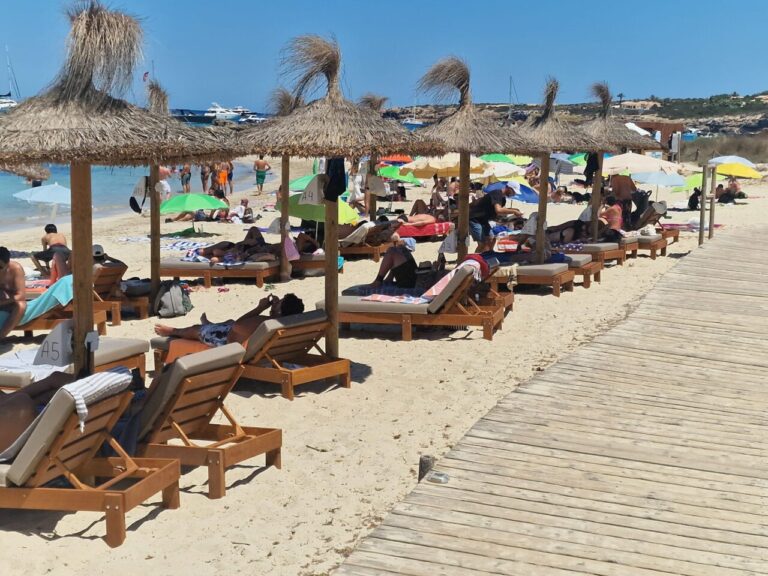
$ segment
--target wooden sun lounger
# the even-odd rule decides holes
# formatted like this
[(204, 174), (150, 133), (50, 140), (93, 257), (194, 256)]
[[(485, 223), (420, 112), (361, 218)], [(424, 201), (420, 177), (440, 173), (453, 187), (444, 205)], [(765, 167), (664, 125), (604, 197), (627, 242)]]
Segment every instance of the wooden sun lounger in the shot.
[(359, 256), (370, 257), (375, 262), (379, 262), (382, 256), (388, 249), (394, 245), (392, 242), (386, 242), (379, 245), (373, 246), (367, 244), (348, 246), (339, 246), (339, 254), (344, 257), (353, 256)]
[(680, 229), (665, 228), (662, 226), (661, 228), (657, 228), (657, 233), (661, 234), (664, 239), (668, 241), (668, 244), (672, 244), (679, 241)]
[[(562, 289), (573, 292), (573, 284), (575, 271), (569, 268), (567, 264), (546, 264), (542, 265), (517, 265), (515, 278), (518, 285), (528, 285), (551, 286), (553, 295), (560, 298)], [(513, 277), (512, 266), (502, 267), (487, 279), (494, 290), (499, 291), (502, 286), (508, 284)]]
[(655, 260), (658, 252), (662, 256), (666, 256), (667, 252), (667, 241), (660, 233), (652, 236), (638, 236), (639, 250), (648, 250), (651, 260)]
[(616, 260), (619, 265), (623, 265), (626, 259), (626, 251), (616, 243), (603, 242), (597, 243), (584, 243), (581, 250), (569, 249), (562, 251), (567, 254), (579, 254), (586, 253), (591, 255), (594, 261), (598, 261), (604, 266), (606, 262)]
[(599, 283), (601, 282), (601, 276), (604, 266), (601, 261), (592, 259), (592, 254), (569, 254), (571, 261), (569, 264), (569, 268), (574, 271), (576, 276), (581, 276), (582, 280), (582, 286), (587, 289), (591, 286), (592, 279)]
[[(223, 267), (211, 266), (206, 263), (197, 263), (166, 260), (160, 264), (160, 277), (170, 277), (175, 279), (184, 278), (202, 278), (205, 288), (211, 288), (214, 278), (254, 279), (258, 288), (264, 287), (265, 280), (279, 275), (279, 262), (275, 261), (266, 263), (247, 263), (242, 266)], [(265, 264), (256, 268), (254, 264)]]
[[(403, 341), (411, 341), (413, 336), (413, 326), (431, 326), (454, 327), (478, 326), (483, 328), (483, 337), (488, 340), (492, 340), (494, 331), (500, 327), (504, 317), (504, 307), (497, 305), (487, 307), (479, 305), (472, 300), (468, 293), (473, 283), (472, 272), (466, 268), (461, 268), (438, 297), (428, 304), (391, 304), (362, 300), (358, 297), (342, 296), (339, 303), (339, 324), (359, 323), (364, 324), (401, 325)], [(321, 307), (325, 304), (321, 302), (317, 305)]]
[(280, 384), (283, 397), (293, 401), (295, 386), (320, 380), (332, 381), (339, 380), (341, 385), (347, 388), (351, 387), (350, 363), (348, 359), (331, 357), (320, 347), (319, 342), (328, 331), (330, 324), (325, 313), (316, 311), (295, 316), (301, 320), (295, 323), (290, 321), (291, 317), (267, 321), (256, 331), (247, 344), (247, 350), (243, 364), (243, 376), (251, 379)]
[[(113, 548), (122, 544), (126, 536), (125, 513), (142, 504), (156, 493), (162, 492), (162, 507), (167, 508), (178, 508), (180, 464), (174, 460), (130, 457), (110, 435), (110, 431), (129, 404), (132, 396), (130, 392), (119, 393), (90, 405), (83, 434), (80, 430), (79, 422), (72, 397), (60, 390), (54, 397), (24, 446), (11, 464), (0, 464), (3, 469), (0, 479), (0, 508), (103, 512), (106, 516), (106, 543)], [(106, 441), (119, 456), (108, 458), (95, 458), (96, 454)], [(62, 476), (68, 480), (72, 488), (46, 487), (47, 482)], [(107, 479), (101, 484), (90, 484), (89, 478)], [(61, 416), (66, 418), (62, 425), (56, 426)]]
[(149, 310), (149, 298), (145, 296), (138, 296), (130, 297), (124, 294), (121, 289), (121, 283), (128, 266), (124, 265), (96, 265), (93, 272), (94, 294), (94, 310), (103, 310), (109, 313), (112, 325), (118, 327), (121, 323), (121, 309), (124, 304), (135, 310), (140, 319), (147, 319)]
[[(226, 491), (225, 472), (227, 468), (261, 454), (266, 454), (266, 466), (281, 467), (282, 430), (241, 426), (224, 404), (226, 397), (243, 372), (243, 368), (240, 364), (245, 349), (239, 344), (230, 344), (181, 357), (152, 384), (142, 414), (139, 436), (139, 451), (143, 456), (178, 460), (184, 466), (208, 466), (208, 497), (214, 499), (223, 497)], [(211, 421), (220, 412), (229, 423), (215, 425)], [(180, 440), (181, 444), (169, 444), (169, 440)]]
[[(299, 260), (291, 262), (292, 271), (297, 272), (304, 272), (312, 270), (325, 270), (326, 264), (326, 260), (325, 255), (316, 256), (312, 254), (302, 254)], [(339, 274), (344, 274), (344, 267), (343, 264), (338, 270)]]
[[(16, 326), (13, 330), (23, 331), (25, 337), (32, 337), (36, 331), (50, 331), (60, 323), (65, 320), (72, 319), (74, 311), (72, 304), (67, 306), (56, 308), (41, 316), (23, 325)], [(104, 336), (107, 332), (107, 313), (103, 310), (94, 310), (94, 323), (97, 327), (99, 335)]]
[(623, 237), (619, 243), (619, 247), (625, 251), (625, 259), (632, 258), (636, 258), (639, 247), (639, 244), (636, 237)]
[[(266, 320), (247, 341), (247, 350), (242, 362), (243, 368), (242, 377), (281, 385), (281, 395), (290, 400), (294, 400), (294, 388), (299, 385), (320, 380), (332, 381), (338, 379), (343, 387), (351, 387), (350, 363), (348, 359), (331, 357), (319, 346), (319, 342), (325, 335), (329, 327), (329, 321), (324, 311), (312, 311), (286, 317)], [(158, 373), (166, 363), (171, 338), (154, 338), (151, 342), (155, 355), (155, 369)], [(211, 349), (203, 343), (193, 343), (191, 349), (196, 351)]]

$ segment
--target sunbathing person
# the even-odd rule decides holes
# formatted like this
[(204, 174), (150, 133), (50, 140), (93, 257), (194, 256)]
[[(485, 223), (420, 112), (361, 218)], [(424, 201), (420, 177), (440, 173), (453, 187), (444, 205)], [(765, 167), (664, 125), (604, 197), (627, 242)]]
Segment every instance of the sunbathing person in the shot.
[(280, 252), (280, 244), (268, 244), (257, 227), (253, 226), (249, 230), (243, 240), (239, 242), (223, 241), (217, 243), (211, 246), (197, 249), (196, 253), (201, 256), (210, 259), (213, 264), (223, 260), (236, 261), (240, 262), (251, 261), (258, 261), (261, 256), (266, 255), (279, 256)]
[(26, 292), (25, 277), (23, 268), (18, 262), (10, 260), (10, 251), (5, 247), (0, 247), (0, 340), (6, 337), (17, 325), (26, 310)]
[(405, 223), (418, 227), (422, 227), (427, 225), (436, 223), (438, 220), (435, 216), (425, 213), (420, 214), (413, 214), (409, 216), (405, 214), (399, 215), (397, 219)]
[[(45, 233), (41, 240), (43, 250), (38, 252), (32, 252), (31, 259), (36, 268), (42, 272), (50, 273), (50, 263), (58, 253), (61, 257), (56, 259), (59, 276), (70, 274), (68, 262), (72, 251), (67, 247), (67, 240), (63, 233), (59, 233), (55, 224), (47, 224), (44, 229)], [(46, 263), (44, 267), (41, 263), (41, 260)]]
[(397, 231), (403, 222), (398, 220), (392, 221), (385, 220), (374, 224), (364, 221), (359, 222), (357, 225), (342, 225), (338, 226), (338, 237), (341, 241), (346, 238), (358, 229), (365, 226), (367, 229), (364, 239), (357, 243), (358, 245), (367, 244), (370, 246), (377, 246), (389, 242), (396, 242), (399, 238)]
[[(218, 323), (210, 322), (204, 313), (201, 317), (201, 323), (183, 328), (174, 328), (166, 325), (156, 324), (154, 333), (164, 337), (173, 337), (199, 341), (209, 346), (222, 346), (229, 343), (245, 343), (262, 323), (269, 319), (283, 317), (302, 313), (304, 309), (303, 301), (294, 294), (290, 293), (281, 299), (271, 294), (261, 299), (255, 308), (237, 319)], [(267, 310), (267, 315), (261, 315)]]

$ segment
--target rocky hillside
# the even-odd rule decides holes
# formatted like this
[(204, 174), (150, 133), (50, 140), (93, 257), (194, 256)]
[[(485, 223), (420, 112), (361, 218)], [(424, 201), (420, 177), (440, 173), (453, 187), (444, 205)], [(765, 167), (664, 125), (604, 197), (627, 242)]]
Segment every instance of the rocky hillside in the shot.
[[(617, 103), (614, 113), (615, 117), (628, 121), (649, 120), (680, 122), (690, 129), (696, 129), (705, 134), (722, 135), (739, 135), (756, 134), (768, 129), (768, 92), (749, 96), (721, 95), (698, 99), (660, 99), (653, 96), (643, 101), (625, 101), (620, 108)], [(412, 117), (427, 123), (434, 123), (454, 111), (456, 106), (434, 105), (417, 105), (405, 108), (393, 108), (386, 111), (386, 116), (401, 120)], [(511, 116), (514, 121), (524, 120), (529, 114), (538, 112), (540, 106), (528, 105), (513, 105), (511, 112), (508, 104), (486, 104), (477, 105), (492, 112), (501, 121)], [(566, 118), (577, 122), (594, 116), (597, 112), (597, 103), (583, 103), (558, 106), (560, 113)]]

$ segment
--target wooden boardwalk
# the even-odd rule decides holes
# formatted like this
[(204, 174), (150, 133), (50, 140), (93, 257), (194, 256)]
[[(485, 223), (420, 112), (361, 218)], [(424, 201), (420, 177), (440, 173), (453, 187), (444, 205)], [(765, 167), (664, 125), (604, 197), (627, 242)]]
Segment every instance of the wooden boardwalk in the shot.
[[(768, 227), (724, 233), (683, 259), (656, 285), (629, 318), (515, 390), (479, 421), (434, 468), (451, 476), (448, 484), (421, 483), (349, 557), (335, 576), (386, 574), (465, 576), (472, 574), (648, 576), (655, 575), (726, 576), (768, 573), (768, 261), (762, 246)], [(631, 274), (631, 270), (615, 270), (608, 273)]]

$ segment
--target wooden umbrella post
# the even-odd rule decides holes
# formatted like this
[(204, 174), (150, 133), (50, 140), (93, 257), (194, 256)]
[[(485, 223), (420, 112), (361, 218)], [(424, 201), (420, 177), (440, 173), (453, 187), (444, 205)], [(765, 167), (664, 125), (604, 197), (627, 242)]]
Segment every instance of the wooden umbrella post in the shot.
[(74, 375), (79, 375), (83, 368), (93, 365), (93, 356), (87, 352), (85, 343), (87, 335), (93, 330), (93, 289), (92, 216), (91, 189), (91, 173), (89, 164), (73, 163), (70, 168), (72, 207), (72, 261), (74, 317), (73, 346)]
[(467, 255), (467, 246), (466, 244), (469, 231), (469, 196), (470, 174), (470, 154), (467, 152), (460, 152), (459, 159), (459, 171), (460, 185), (458, 207), (459, 212), (458, 217), (458, 231), (457, 262), (461, 262)]
[(549, 176), (549, 153), (541, 156), (540, 182), (539, 193), (538, 216), (536, 234), (536, 263), (540, 264), (544, 263), (545, 256), (544, 252), (545, 244), (545, 231), (549, 186), (548, 178)]
[(701, 195), (699, 199), (700, 203), (700, 211), (699, 232), (698, 245), (702, 245), (704, 243), (706, 215), (706, 197), (707, 175), (708, 168), (706, 164), (702, 168), (702, 174)]
[(159, 165), (152, 165), (150, 168), (149, 185), (150, 189), (150, 261), (151, 265), (150, 274), (151, 283), (150, 300), (150, 305), (153, 314), (156, 299), (160, 286), (160, 207), (161, 201), (159, 193), (156, 189), (156, 185), (159, 181)]
[(286, 244), (288, 237), (288, 226), (289, 218), (288, 214), (289, 208), (289, 202), (290, 158), (287, 154), (283, 154), (281, 161), (281, 185), (279, 193), (280, 207), (280, 236), (281, 246), (280, 269), (280, 280), (284, 282), (290, 280), (291, 276), (291, 265), (288, 259), (286, 251)]
[(716, 174), (717, 166), (712, 167), (710, 190), (710, 206), (709, 223), (708, 238), (710, 239), (714, 237), (715, 217), (715, 209), (717, 201), (716, 194)]
[(326, 261), (325, 282), (325, 309), (330, 325), (326, 334), (326, 352), (333, 358), (339, 358), (338, 297), (338, 232), (337, 228), (338, 222), (338, 201), (325, 200), (325, 219), (324, 232)]
[(604, 155), (603, 151), (597, 154), (598, 160), (597, 170), (593, 178), (591, 202), (591, 237), (593, 242), (597, 242), (598, 238), (598, 215), (602, 199), (602, 185), (603, 183), (602, 170)]
[[(375, 222), (377, 217), (377, 198), (375, 194), (367, 190), (364, 192), (366, 204), (367, 203), (369, 214), (369, 218), (371, 222)], [(376, 165), (378, 162), (378, 156), (372, 152), (369, 157), (368, 170), (368, 175), (376, 175)], [(366, 188), (368, 187), (366, 177)]]

